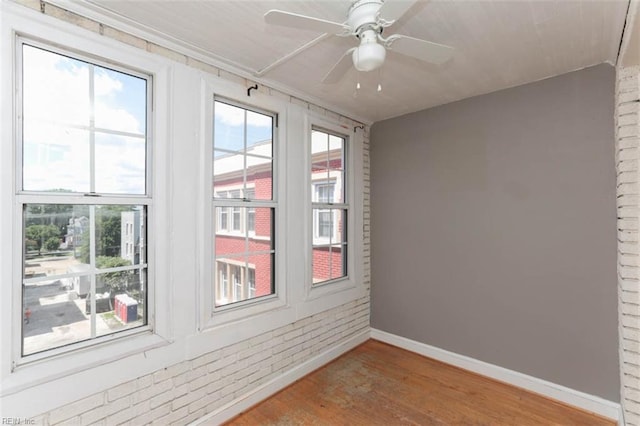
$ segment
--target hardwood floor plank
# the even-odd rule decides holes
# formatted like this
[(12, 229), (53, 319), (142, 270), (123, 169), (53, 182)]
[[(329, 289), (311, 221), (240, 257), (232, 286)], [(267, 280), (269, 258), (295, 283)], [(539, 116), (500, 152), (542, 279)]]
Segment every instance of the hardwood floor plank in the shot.
[(370, 340), (312, 373), (230, 421), (227, 425), (492, 425), (516, 425), (520, 426), (539, 425), (615, 425), (614, 421), (578, 409), (510, 385), (377, 341)]

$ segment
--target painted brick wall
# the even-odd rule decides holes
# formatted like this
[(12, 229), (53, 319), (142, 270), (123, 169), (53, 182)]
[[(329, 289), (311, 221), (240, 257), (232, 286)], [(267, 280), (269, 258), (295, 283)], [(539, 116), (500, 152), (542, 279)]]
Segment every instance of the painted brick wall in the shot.
[(135, 425), (153, 423), (165, 425), (172, 424), (187, 424), (215, 410), (326, 350), (360, 333), (369, 327), (369, 301), (367, 297), (310, 317), (273, 331), (146, 375), (52, 411), (37, 418), (35, 424), (50, 425), (102, 425), (128, 424)]
[(640, 277), (639, 273), (640, 259), (640, 250), (638, 229), (639, 205), (640, 193), (638, 175), (640, 152), (640, 67), (617, 68), (616, 104), (616, 155), (618, 230), (618, 280), (621, 383), (621, 400), (627, 426), (640, 426)]
[[(127, 424), (136, 425), (151, 423), (160, 424), (186, 424), (214, 411), (310, 359), (369, 329), (370, 247), (369, 127), (364, 128), (364, 189), (363, 280), (368, 294), (363, 298), (303, 319), (273, 331), (206, 354), (195, 359), (186, 361), (138, 378), (43, 414), (34, 419), (37, 425), (75, 425), (80, 424), (103, 425)], [(242, 85), (248, 84), (246, 79), (144, 40), (82, 17), (47, 3), (44, 13), (75, 25), (224, 78)], [(316, 113), (352, 126), (361, 124), (340, 115), (268, 87), (261, 84), (260, 91), (286, 100)], [(33, 9), (40, 10), (40, 2), (36, 0), (16, 0), (16, 2)]]

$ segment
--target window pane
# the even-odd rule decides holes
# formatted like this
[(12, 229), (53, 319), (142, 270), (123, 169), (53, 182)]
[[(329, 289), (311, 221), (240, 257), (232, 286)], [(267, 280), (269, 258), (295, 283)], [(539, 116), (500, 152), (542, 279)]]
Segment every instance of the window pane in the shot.
[(271, 244), (273, 209), (271, 208), (257, 207), (253, 208), (247, 207), (232, 207), (223, 206), (215, 208), (215, 217), (217, 218), (214, 223), (215, 227), (216, 241), (216, 255), (220, 254), (239, 253), (249, 251), (271, 250)]
[(312, 259), (313, 283), (318, 283), (346, 276), (346, 245), (335, 244), (328, 246), (313, 246)]
[(330, 246), (331, 267), (330, 274), (330, 279), (335, 279), (340, 278), (346, 276), (346, 253), (345, 246), (339, 245)]
[(95, 150), (97, 159), (95, 177), (95, 191), (101, 193), (126, 194), (145, 194), (146, 168), (146, 142), (144, 138), (131, 137), (109, 134), (97, 133)]
[(146, 263), (146, 251), (145, 242), (146, 238), (145, 223), (145, 210), (144, 206), (121, 205), (123, 206), (96, 206), (96, 267), (101, 269), (128, 266), (142, 263)]
[(245, 148), (245, 134), (244, 130), (245, 120), (245, 109), (227, 104), (222, 102), (216, 101), (214, 105), (214, 148), (229, 150), (240, 152), (244, 152)]
[[(96, 332), (98, 336), (110, 334), (119, 331), (140, 326), (146, 324), (146, 269), (134, 269), (136, 270), (120, 271), (101, 274), (97, 276), (96, 285)], [(91, 311), (91, 299), (87, 298), (87, 310)]]
[[(65, 286), (66, 281), (55, 280), (23, 284), (23, 326), (22, 330), (23, 342), (22, 354), (27, 355), (85, 340), (91, 339), (91, 326), (90, 315), (86, 315), (86, 299), (79, 297), (77, 293)], [(90, 276), (82, 275), (69, 280), (74, 282), (71, 288), (84, 287), (89, 289)]]
[(246, 184), (253, 188), (253, 198), (257, 200), (270, 200), (273, 198), (272, 191), (272, 184), (273, 180), (272, 171), (273, 165), (271, 160), (259, 157), (248, 155), (246, 158), (247, 162), (246, 179)]
[[(24, 207), (23, 253), (24, 257), (24, 279), (44, 279), (70, 273), (84, 272), (88, 263), (89, 231), (89, 205), (30, 204)], [(83, 247), (86, 247), (86, 260), (82, 257)]]
[(25, 119), (35, 120), (59, 124), (67, 124), (85, 126), (89, 125), (91, 110), (89, 102), (89, 64), (84, 62), (28, 45), (24, 45), (22, 50), (23, 58), (23, 111)]
[(240, 208), (242, 214), (248, 218), (253, 209), (254, 231), (249, 230), (241, 235), (232, 234), (222, 232), (215, 235), (215, 250), (216, 264), (214, 274), (216, 297), (215, 295), (216, 307), (273, 293), (273, 279), (272, 275), (274, 250), (271, 236), (272, 226), (273, 208)]
[(95, 66), (95, 126), (99, 128), (142, 135), (146, 135), (146, 100), (147, 80), (106, 68)]
[[(261, 155), (266, 155), (271, 156), (271, 146), (273, 123), (273, 117), (251, 111), (247, 111), (247, 147), (249, 150), (257, 152)], [(262, 146), (264, 145), (269, 145), (266, 147)]]
[(340, 209), (315, 208), (312, 210), (313, 214), (313, 230), (314, 244), (328, 244), (340, 241), (343, 235), (342, 228), (344, 222), (341, 215), (344, 210)]
[(89, 161), (90, 143), (90, 132), (38, 121), (25, 118), (23, 134), (23, 189), (29, 191), (49, 191), (90, 192), (90, 165)]
[(275, 292), (274, 287), (273, 267), (274, 263), (274, 254), (260, 254), (250, 253), (248, 257), (248, 267), (254, 271), (255, 295), (252, 297), (260, 297), (270, 295)]
[(240, 187), (245, 193), (248, 188), (253, 188), (254, 199), (263, 200), (271, 200), (273, 196), (272, 182), (273, 178), (273, 117), (269, 115), (215, 101), (215, 117), (213, 172), (213, 178), (214, 198), (220, 198), (218, 193)]
[(346, 199), (345, 194), (345, 187), (344, 172), (337, 170), (329, 170), (329, 177), (334, 184), (334, 192), (333, 203), (344, 203)]
[(345, 139), (319, 131), (314, 130), (312, 133), (312, 156), (311, 177), (314, 185), (319, 181), (323, 180), (334, 184), (335, 193), (332, 201), (323, 201), (317, 198), (312, 199), (313, 202), (324, 202), (345, 203), (344, 182), (344, 149)]
[(222, 305), (226, 304), (230, 302), (230, 296), (231, 292), (229, 286), (229, 277), (228, 264), (222, 261), (217, 261), (216, 263), (214, 283), (215, 283), (215, 290), (216, 306)]
[[(131, 269), (131, 265), (145, 263), (145, 232), (146, 210), (145, 206), (103, 205), (26, 204), (24, 208), (23, 251), (24, 263), (23, 286), (23, 354), (27, 355), (121, 330), (146, 324), (146, 268)], [(114, 302), (116, 294), (125, 295), (136, 300), (139, 316), (117, 317)], [(107, 268), (112, 270), (102, 273), (93, 272)], [(92, 312), (92, 300), (95, 300), (95, 312)]]
[(215, 271), (215, 301), (217, 307), (254, 298), (270, 295), (274, 293), (273, 269), (274, 253), (246, 253), (245, 255), (233, 256), (217, 259)]

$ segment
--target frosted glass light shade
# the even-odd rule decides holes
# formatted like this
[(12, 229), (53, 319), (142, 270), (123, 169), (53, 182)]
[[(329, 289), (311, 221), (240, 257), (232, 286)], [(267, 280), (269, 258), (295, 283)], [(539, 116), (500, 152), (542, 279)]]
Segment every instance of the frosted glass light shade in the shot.
[(382, 65), (386, 56), (386, 49), (380, 44), (374, 42), (372, 43), (363, 43), (352, 52), (352, 57), (355, 68), (359, 71), (371, 71), (376, 69)]

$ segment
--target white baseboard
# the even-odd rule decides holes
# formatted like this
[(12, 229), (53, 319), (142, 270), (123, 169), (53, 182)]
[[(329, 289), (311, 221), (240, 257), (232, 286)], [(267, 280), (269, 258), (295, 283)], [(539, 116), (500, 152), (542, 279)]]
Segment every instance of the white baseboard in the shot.
[(370, 337), (369, 329), (299, 365), (244, 395), (226, 404), (218, 409), (199, 419), (191, 424), (192, 426), (199, 425), (218, 425), (227, 421), (288, 386), (306, 375), (323, 366), (343, 354), (368, 340)]
[(534, 377), (448, 351), (419, 342), (396, 335), (372, 328), (370, 333), (372, 338), (451, 365), (522, 388), (608, 418), (621, 422), (621, 408), (620, 404)]

